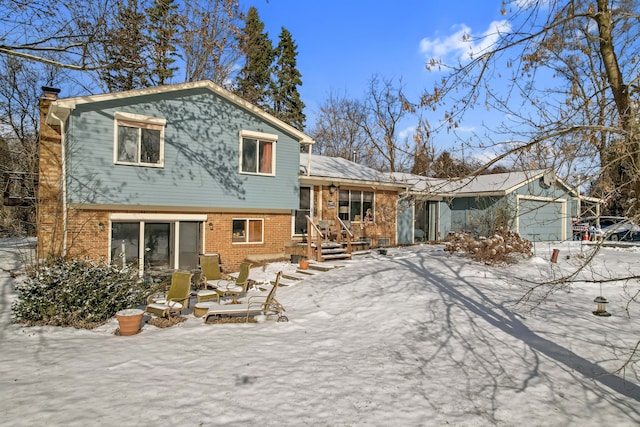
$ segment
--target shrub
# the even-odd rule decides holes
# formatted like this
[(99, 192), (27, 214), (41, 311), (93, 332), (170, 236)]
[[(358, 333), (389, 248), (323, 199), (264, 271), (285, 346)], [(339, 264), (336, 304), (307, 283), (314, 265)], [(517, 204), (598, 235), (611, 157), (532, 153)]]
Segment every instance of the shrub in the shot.
[(15, 287), (20, 297), (12, 305), (12, 311), (16, 321), (33, 325), (48, 325), (93, 328), (114, 316), (117, 311), (137, 306), (143, 301), (148, 291), (143, 282), (139, 279), (137, 269), (129, 268), (124, 269), (90, 260), (75, 260), (53, 259), (29, 271), (26, 280)]
[(531, 242), (519, 236), (519, 234), (503, 228), (499, 228), (490, 238), (482, 237), (475, 239), (469, 235), (464, 233), (455, 234), (449, 242), (445, 246), (444, 250), (452, 254), (460, 252), (475, 260), (489, 264), (507, 263), (514, 262), (518, 255), (529, 257), (533, 256)]

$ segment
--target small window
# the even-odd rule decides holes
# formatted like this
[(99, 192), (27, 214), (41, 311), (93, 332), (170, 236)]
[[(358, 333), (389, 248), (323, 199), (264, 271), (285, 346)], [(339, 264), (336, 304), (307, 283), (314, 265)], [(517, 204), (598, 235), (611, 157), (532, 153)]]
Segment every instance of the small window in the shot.
[(127, 113), (115, 113), (115, 147), (114, 162), (120, 164), (126, 164), (159, 167), (163, 167), (164, 147), (164, 131), (166, 120), (162, 119)]
[(275, 150), (277, 135), (265, 134), (254, 132), (243, 131), (241, 134), (241, 148), (240, 169), (242, 173), (246, 173), (264, 175), (275, 175)]
[(263, 219), (234, 219), (232, 227), (232, 243), (263, 243)]

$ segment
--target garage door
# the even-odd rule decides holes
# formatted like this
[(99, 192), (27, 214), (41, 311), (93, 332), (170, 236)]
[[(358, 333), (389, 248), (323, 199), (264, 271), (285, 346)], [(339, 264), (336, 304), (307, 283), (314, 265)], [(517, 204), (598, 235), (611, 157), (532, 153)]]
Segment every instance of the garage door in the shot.
[(536, 200), (521, 198), (518, 201), (519, 206), (518, 229), (519, 234), (524, 238), (531, 241), (542, 241), (565, 240), (564, 233), (564, 222), (566, 217), (565, 208), (567, 204), (559, 201), (543, 200)]

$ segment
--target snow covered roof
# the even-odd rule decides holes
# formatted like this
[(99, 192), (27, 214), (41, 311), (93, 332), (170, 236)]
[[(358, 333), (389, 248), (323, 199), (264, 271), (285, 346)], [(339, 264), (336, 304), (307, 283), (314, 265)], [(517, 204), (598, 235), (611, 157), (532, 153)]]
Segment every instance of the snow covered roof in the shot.
[(343, 158), (317, 155), (311, 153), (310, 162), (308, 153), (300, 153), (300, 172), (302, 176), (306, 176), (312, 178), (320, 178), (328, 180), (373, 183), (380, 185), (393, 185), (399, 187), (406, 187), (406, 183), (400, 183), (392, 178), (388, 173), (384, 173), (368, 167), (356, 163)]
[(435, 193), (445, 195), (471, 195), (480, 194), (503, 195), (509, 193), (531, 181), (539, 178), (550, 172), (543, 169), (535, 170), (503, 173), (460, 178), (452, 178), (448, 179), (432, 178), (403, 173), (392, 173), (391, 176), (398, 182), (402, 182), (412, 186), (411, 190), (414, 192), (420, 192)]

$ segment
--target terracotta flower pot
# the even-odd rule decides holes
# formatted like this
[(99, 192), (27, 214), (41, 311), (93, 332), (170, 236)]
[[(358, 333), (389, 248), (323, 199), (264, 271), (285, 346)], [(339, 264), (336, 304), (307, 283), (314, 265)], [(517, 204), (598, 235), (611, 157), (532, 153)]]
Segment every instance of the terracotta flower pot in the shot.
[(127, 309), (116, 312), (116, 317), (119, 323), (119, 335), (126, 336), (135, 335), (140, 331), (142, 318), (144, 311), (139, 309)]
[(306, 270), (309, 266), (309, 262), (307, 261), (301, 261), (300, 260), (299, 265), (302, 270)]

